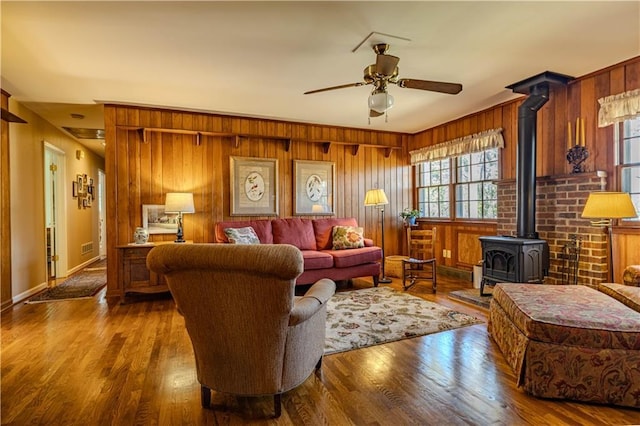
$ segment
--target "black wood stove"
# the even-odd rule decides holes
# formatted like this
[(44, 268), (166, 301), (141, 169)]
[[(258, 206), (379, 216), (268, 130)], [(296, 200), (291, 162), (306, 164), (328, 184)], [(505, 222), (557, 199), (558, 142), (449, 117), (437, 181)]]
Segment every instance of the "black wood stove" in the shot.
[(480, 237), (483, 259), (483, 277), (479, 294), (484, 295), (484, 285), (493, 285), (499, 282), (542, 283), (549, 270), (549, 250), (547, 242), (539, 239), (535, 227), (536, 205), (536, 175), (537, 111), (549, 100), (549, 84), (565, 85), (574, 78), (548, 71), (506, 87), (514, 92), (529, 95), (518, 108), (518, 133), (516, 187), (517, 192), (516, 205), (516, 214), (517, 236)]

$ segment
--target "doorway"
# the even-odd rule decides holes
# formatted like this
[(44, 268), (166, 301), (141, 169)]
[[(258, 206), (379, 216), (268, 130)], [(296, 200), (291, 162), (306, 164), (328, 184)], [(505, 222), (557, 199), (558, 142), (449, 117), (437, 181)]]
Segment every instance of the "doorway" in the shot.
[(64, 181), (66, 160), (64, 151), (44, 141), (44, 175), (45, 237), (45, 253), (47, 276), (48, 282), (66, 275), (67, 265), (66, 255), (67, 251), (66, 230), (66, 207), (64, 201), (66, 195)]

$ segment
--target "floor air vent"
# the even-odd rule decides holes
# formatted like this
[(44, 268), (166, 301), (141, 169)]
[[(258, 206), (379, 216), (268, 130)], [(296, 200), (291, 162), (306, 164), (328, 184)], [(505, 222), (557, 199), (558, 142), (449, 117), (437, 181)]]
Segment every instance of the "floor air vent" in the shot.
[(89, 243), (82, 244), (81, 247), (81, 255), (84, 255), (92, 252), (93, 250), (93, 242), (87, 242)]

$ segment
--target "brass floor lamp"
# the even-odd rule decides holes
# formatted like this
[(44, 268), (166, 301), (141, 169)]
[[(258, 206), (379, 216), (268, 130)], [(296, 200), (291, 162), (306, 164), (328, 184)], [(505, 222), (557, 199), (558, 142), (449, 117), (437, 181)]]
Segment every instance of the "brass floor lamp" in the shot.
[(383, 189), (373, 189), (366, 191), (364, 205), (367, 206), (373, 206), (379, 209), (381, 214), (381, 222), (382, 238), (381, 242), (382, 256), (381, 269), (382, 275), (378, 282), (380, 283), (387, 284), (392, 282), (392, 280), (386, 277), (385, 270), (385, 254), (384, 231), (384, 206), (389, 203), (385, 193)]

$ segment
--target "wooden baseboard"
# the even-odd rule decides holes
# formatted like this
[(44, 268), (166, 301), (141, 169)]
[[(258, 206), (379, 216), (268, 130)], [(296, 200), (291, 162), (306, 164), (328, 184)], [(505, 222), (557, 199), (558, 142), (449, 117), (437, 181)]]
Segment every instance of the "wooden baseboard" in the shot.
[(472, 271), (465, 270), (447, 266), (441, 265), (437, 265), (437, 273), (441, 275), (453, 277), (460, 279), (465, 280), (472, 282)]

